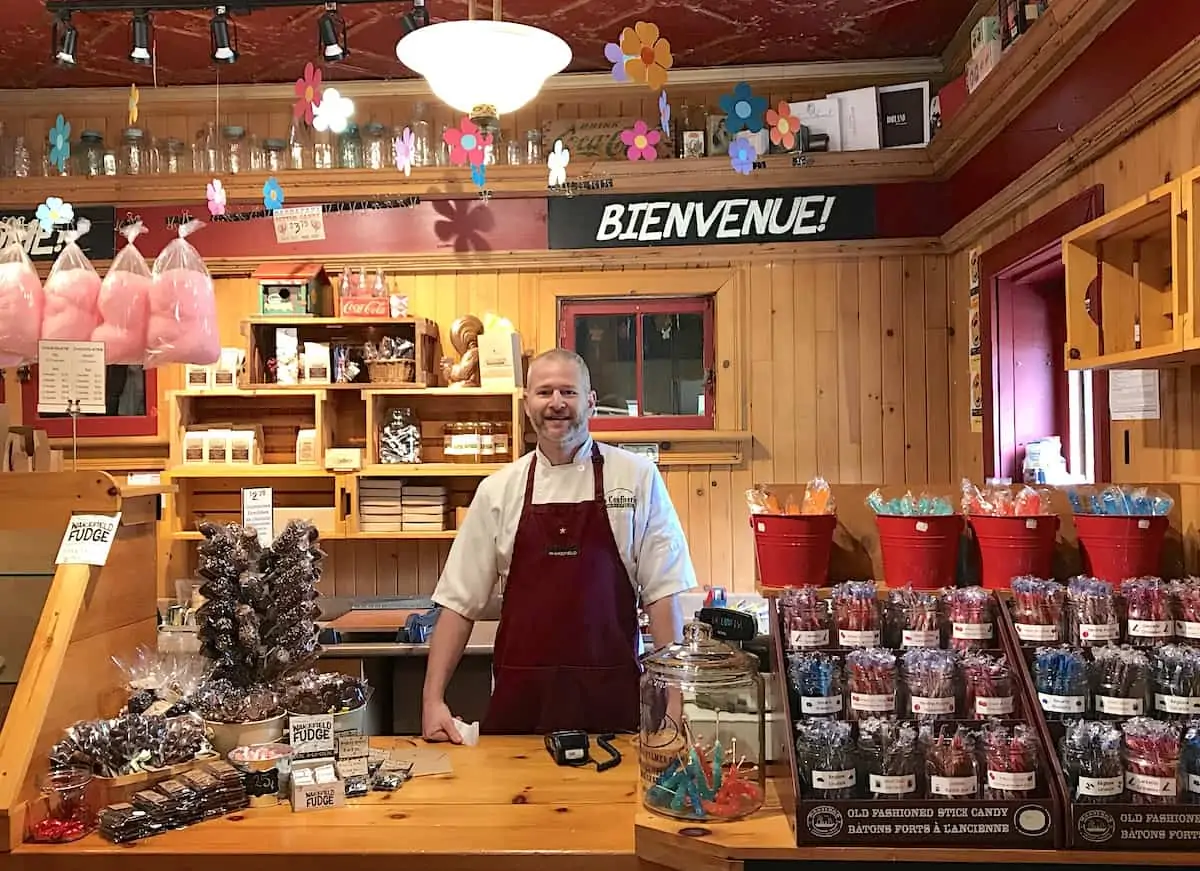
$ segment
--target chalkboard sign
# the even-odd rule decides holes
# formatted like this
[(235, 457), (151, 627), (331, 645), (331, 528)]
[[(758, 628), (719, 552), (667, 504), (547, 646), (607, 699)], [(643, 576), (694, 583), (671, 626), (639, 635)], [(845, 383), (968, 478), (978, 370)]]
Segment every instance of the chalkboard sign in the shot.
[(824, 188), (729, 191), (636, 195), (592, 195), (550, 199), (548, 205), (549, 242), (552, 250), (784, 242), (841, 241), (876, 237), (876, 194), (874, 186), (833, 186)]
[(34, 261), (53, 261), (67, 244), (63, 234), (75, 227), (79, 218), (86, 218), (91, 224), (90, 230), (77, 241), (89, 260), (103, 261), (112, 259), (115, 254), (115, 206), (97, 206), (92, 207), (78, 207), (74, 209), (75, 221), (68, 225), (55, 226), (52, 230), (44, 230), (39, 226), (36, 216), (36, 210), (0, 210), (0, 251), (16, 239), (21, 241), (28, 256)]

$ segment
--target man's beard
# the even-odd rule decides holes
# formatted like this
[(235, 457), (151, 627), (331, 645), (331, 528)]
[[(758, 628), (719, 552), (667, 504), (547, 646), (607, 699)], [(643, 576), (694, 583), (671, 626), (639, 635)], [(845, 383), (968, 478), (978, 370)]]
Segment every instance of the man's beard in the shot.
[[(573, 440), (586, 431), (587, 417), (586, 411), (582, 411), (573, 417), (553, 417), (548, 414), (542, 414), (535, 422), (535, 426), (538, 436), (557, 443), (567, 443)], [(570, 424), (559, 432), (551, 432), (547, 425), (551, 421), (557, 421)]]

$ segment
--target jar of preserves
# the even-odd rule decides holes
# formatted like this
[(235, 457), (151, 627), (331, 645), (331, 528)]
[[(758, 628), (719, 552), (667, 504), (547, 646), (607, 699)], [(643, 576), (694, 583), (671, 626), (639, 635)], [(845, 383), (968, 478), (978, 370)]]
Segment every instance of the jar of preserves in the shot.
[(80, 174), (87, 176), (97, 176), (104, 175), (104, 159), (105, 149), (102, 134), (96, 131), (86, 130), (81, 133), (81, 148), (78, 160)]
[(504, 423), (493, 424), (493, 454), (495, 462), (508, 462), (514, 458), (511, 450), (509, 430), (509, 424)]
[(289, 157), (287, 143), (281, 139), (268, 138), (264, 141), (263, 156), (264, 167), (265, 171), (275, 173), (289, 168)]
[(463, 422), (461, 439), (462, 463), (479, 463), (481, 459), (481, 443), (480, 422)]
[(364, 125), (362, 140), (363, 164), (366, 168), (374, 170), (382, 170), (389, 164), (391, 157), (391, 151), (388, 146), (387, 129), (382, 123), (372, 122)]
[(458, 424), (454, 423), (446, 423), (443, 428), (443, 453), (445, 462), (457, 462), (457, 444), (454, 438)]
[(118, 158), (119, 172), (124, 175), (145, 175), (148, 171), (143, 131), (138, 128), (130, 127), (123, 130), (121, 142), (118, 152)]
[(710, 625), (693, 621), (684, 627), (683, 641), (646, 656), (641, 685), (641, 721), (638, 748), (644, 807), (655, 813), (687, 821), (723, 821), (743, 818), (762, 808), (765, 795), (765, 690), (756, 656), (714, 638)]
[(494, 435), (494, 425), (488, 421), (482, 421), (479, 425), (480, 453), (481, 462), (488, 463), (493, 462), (495, 456)]
[(250, 170), (245, 139), (245, 129), (239, 126), (225, 126), (222, 131), (222, 152), (225, 171), (234, 174)]

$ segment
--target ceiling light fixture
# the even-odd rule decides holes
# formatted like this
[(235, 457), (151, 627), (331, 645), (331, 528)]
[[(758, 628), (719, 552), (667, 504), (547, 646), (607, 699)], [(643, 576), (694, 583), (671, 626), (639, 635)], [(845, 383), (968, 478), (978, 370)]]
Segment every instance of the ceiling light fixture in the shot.
[(53, 60), (59, 66), (71, 68), (76, 67), (77, 30), (70, 21), (71, 13), (67, 11), (60, 14), (52, 27)]
[(132, 46), (129, 57), (132, 62), (143, 65), (150, 65), (153, 59), (151, 54), (152, 38), (152, 26), (149, 13), (143, 10), (136, 13), (133, 17), (131, 25), (131, 42)]
[(539, 28), (502, 21), (501, 0), (494, 0), (492, 20), (449, 21), (415, 29), (403, 36), (396, 46), (397, 57), (406, 66), (424, 78), (435, 95), (453, 108), (485, 123), (522, 107), (536, 96), (547, 79), (565, 69), (572, 59), (571, 49), (560, 37)]
[(212, 60), (218, 63), (229, 64), (236, 62), (238, 55), (237, 48), (236, 25), (228, 15), (226, 6), (220, 5), (215, 8), (214, 17), (210, 20), (211, 54)]
[(319, 44), (321, 57), (327, 62), (338, 62), (348, 57), (350, 53), (348, 48), (345, 19), (337, 12), (337, 2), (325, 2), (325, 11), (321, 16), (318, 23)]

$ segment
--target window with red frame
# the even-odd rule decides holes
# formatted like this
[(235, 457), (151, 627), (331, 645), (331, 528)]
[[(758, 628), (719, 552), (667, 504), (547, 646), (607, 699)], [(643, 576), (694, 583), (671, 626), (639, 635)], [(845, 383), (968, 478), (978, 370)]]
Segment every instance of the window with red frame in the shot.
[[(82, 415), (78, 418), (77, 433), (80, 438), (154, 436), (158, 434), (157, 406), (157, 372), (137, 366), (109, 365), (106, 369), (106, 415)], [(71, 419), (64, 408), (62, 413), (37, 413), (38, 383), (37, 365), (32, 365), (28, 379), (21, 384), (21, 398), (25, 425), (45, 430), (50, 438), (69, 438), (72, 433)]]
[(580, 354), (588, 364), (598, 408), (591, 427), (598, 431), (685, 429), (712, 429), (714, 425), (714, 364), (715, 350), (712, 296), (645, 300), (614, 299), (562, 301), (560, 311), (560, 343)]

